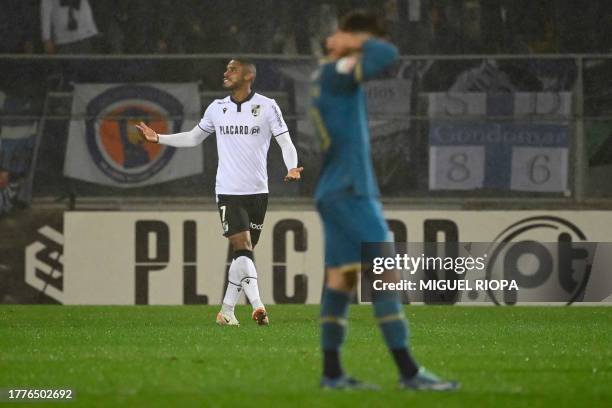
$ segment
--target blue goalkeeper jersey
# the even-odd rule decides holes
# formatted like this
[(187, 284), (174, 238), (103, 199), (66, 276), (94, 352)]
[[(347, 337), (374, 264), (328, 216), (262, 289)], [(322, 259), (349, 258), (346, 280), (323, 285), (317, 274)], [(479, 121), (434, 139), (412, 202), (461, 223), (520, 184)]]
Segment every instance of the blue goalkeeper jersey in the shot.
[(330, 194), (345, 191), (361, 196), (379, 196), (379, 191), (373, 168), (367, 120), (366, 97), (361, 83), (388, 68), (397, 58), (397, 49), (392, 45), (383, 41), (371, 39), (364, 43), (361, 54), (357, 56), (349, 56), (336, 61), (321, 64), (313, 80), (311, 92), (312, 101), (309, 113), (319, 137), (324, 155), (322, 168), (315, 194), (315, 200), (319, 201)]

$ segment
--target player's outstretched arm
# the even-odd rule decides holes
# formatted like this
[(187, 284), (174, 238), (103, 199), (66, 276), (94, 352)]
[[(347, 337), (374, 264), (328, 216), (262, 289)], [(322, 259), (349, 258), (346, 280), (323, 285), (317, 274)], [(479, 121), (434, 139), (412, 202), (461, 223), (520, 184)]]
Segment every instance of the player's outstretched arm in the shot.
[(301, 177), (300, 173), (303, 171), (303, 167), (297, 167), (298, 159), (297, 155), (297, 151), (291, 140), (288, 132), (287, 132), (280, 135), (275, 138), (281, 149), (283, 157), (284, 162), (288, 170), (288, 172), (284, 179), (285, 182), (295, 181), (299, 180)]
[(199, 126), (195, 126), (191, 131), (165, 135), (158, 134), (144, 123), (140, 122), (140, 124), (135, 126), (146, 141), (152, 143), (158, 143), (176, 147), (192, 147), (197, 145), (207, 138), (210, 134), (201, 129)]

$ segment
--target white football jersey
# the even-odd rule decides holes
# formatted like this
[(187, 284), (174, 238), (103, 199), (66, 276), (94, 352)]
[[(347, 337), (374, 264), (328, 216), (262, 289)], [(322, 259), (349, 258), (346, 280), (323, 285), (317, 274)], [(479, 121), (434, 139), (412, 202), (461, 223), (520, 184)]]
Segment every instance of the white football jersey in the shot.
[(277, 137), (289, 131), (279, 108), (275, 101), (262, 95), (252, 92), (247, 99), (238, 104), (231, 96), (213, 101), (206, 110), (198, 126), (207, 134), (216, 133), (216, 137), (218, 156), (218, 165), (216, 179), (216, 194), (240, 195), (268, 193), (267, 155), (272, 137)]

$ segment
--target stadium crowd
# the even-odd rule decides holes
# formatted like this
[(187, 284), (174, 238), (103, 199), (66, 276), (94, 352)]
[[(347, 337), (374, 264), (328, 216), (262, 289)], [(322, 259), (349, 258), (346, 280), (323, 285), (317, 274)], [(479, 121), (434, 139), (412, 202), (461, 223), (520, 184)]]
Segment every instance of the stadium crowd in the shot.
[[(232, 0), (221, 1), (207, 0), (135, 0), (127, 1), (95, 0), (3, 0), (0, 16), (0, 53), (34, 53), (50, 52), (134, 54), (169, 53), (263, 53), (322, 55), (321, 41), (335, 28), (337, 16), (354, 7), (367, 6), (381, 9), (391, 29), (391, 39), (404, 54), (549, 53), (580, 52), (608, 52), (612, 47), (612, 3), (603, 1), (518, 0), (387, 0), (383, 2), (372, 0), (262, 0), (255, 2)], [(62, 36), (62, 30), (68, 31), (68, 37), (54, 38), (64, 44), (87, 38), (92, 45), (86, 47), (70, 47), (62, 51), (50, 45), (50, 32)], [(70, 8), (69, 19), (53, 16), (53, 9), (60, 6)], [(51, 27), (55, 23), (66, 27)]]
[[(612, 51), (612, 2), (576, 0), (572, 3), (561, 0), (263, 0), (255, 1), (171, 0), (1, 0), (0, 5), (0, 54), (169, 54), (272, 54), (321, 56), (323, 39), (336, 28), (337, 17), (356, 7), (374, 7), (384, 13), (391, 39), (403, 55), (454, 54), (607, 53)], [(199, 81), (203, 90), (219, 90), (218, 72), (226, 63), (225, 56), (195, 57), (191, 59), (153, 58), (55, 60), (6, 57), (0, 56), (0, 157), (0, 215), (20, 206), (21, 187), (32, 148), (33, 132), (25, 132), (18, 144), (8, 136), (22, 125), (29, 129), (39, 120), (48, 91), (70, 91), (74, 82), (153, 82), (162, 78), (167, 82)], [(562, 60), (507, 61), (499, 65), (485, 61), (474, 66), (470, 61), (445, 61), (427, 65), (426, 74), (413, 67), (396, 73), (401, 80), (420, 82), (420, 91), (439, 92), (461, 84), (464, 91), (517, 90), (525, 92), (570, 91), (577, 75), (574, 61), (569, 57)], [(400, 164), (385, 168), (404, 173), (403, 177), (384, 177), (383, 194), (396, 196), (428, 191), (425, 137), (410, 137), (402, 130), (385, 135), (374, 148), (376, 154), (389, 154), (385, 146), (393, 146), (393, 163)], [(588, 64), (585, 71), (585, 113), (595, 116), (608, 114), (610, 103), (609, 59)], [(41, 195), (66, 195), (73, 185), (64, 178), (49, 175), (61, 174), (65, 144), (54, 142), (45, 152), (43, 161), (49, 164), (36, 176), (43, 178), (38, 187)], [(45, 122), (44, 131), (64, 142), (70, 107), (63, 98), (58, 97), (50, 102), (48, 114), (56, 119)], [(608, 124), (602, 122), (597, 146), (606, 149), (591, 164), (609, 164)], [(267, 78), (278, 78), (268, 64), (262, 64), (257, 84), (266, 90)], [(471, 77), (473, 84), (457, 80), (462, 72), (477, 73)], [(302, 194), (308, 195), (309, 180), (303, 180)], [(412, 126), (410, 132), (425, 132), (426, 126)], [(299, 116), (298, 106), (288, 109), (289, 116)], [(288, 69), (283, 75), (301, 75), (300, 71)], [(214, 160), (206, 160), (211, 163), (208, 175), (214, 174)], [(303, 144), (301, 154), (310, 148)]]

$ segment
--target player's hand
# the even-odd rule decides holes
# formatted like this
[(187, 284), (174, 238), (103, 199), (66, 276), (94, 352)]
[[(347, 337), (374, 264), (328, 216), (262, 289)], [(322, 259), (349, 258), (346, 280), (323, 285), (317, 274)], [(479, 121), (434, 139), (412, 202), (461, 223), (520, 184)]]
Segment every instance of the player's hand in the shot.
[(304, 167), (300, 167), (296, 168), (290, 169), (284, 179), (285, 182), (297, 181), (301, 178), (301, 174), (299, 174), (303, 171)]
[(143, 122), (141, 120), (140, 124), (136, 125), (135, 126), (139, 132), (144, 138), (147, 142), (154, 143), (159, 143), (159, 137), (157, 133)]
[(368, 40), (372, 35), (365, 33), (354, 33), (341, 31), (337, 31), (326, 39), (326, 46), (329, 53), (333, 56), (340, 57), (360, 50), (364, 42)]

